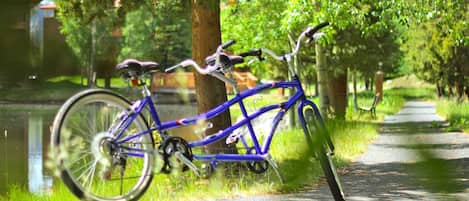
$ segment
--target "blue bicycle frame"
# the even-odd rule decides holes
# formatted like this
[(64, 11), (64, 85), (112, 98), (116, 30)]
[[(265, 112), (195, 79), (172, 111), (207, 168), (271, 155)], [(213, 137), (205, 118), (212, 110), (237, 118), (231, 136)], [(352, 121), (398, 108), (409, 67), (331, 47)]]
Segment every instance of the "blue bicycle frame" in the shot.
[[(155, 131), (163, 133), (167, 130), (197, 123), (199, 121), (206, 121), (220, 114), (234, 105), (238, 104), (241, 110), (244, 119), (225, 129), (215, 134), (208, 136), (201, 140), (189, 142), (191, 148), (208, 145), (217, 141), (224, 139), (234, 131), (243, 126), (247, 126), (251, 138), (254, 146), (249, 147), (242, 134), (240, 138), (245, 149), (254, 149), (256, 153), (236, 154), (194, 154), (194, 159), (198, 160), (209, 161), (259, 161), (264, 160), (268, 153), (276, 129), (280, 121), (288, 110), (294, 105), (299, 102), (297, 111), (302, 128), (306, 130), (305, 118), (302, 111), (305, 106), (310, 106), (316, 114), (320, 114), (317, 106), (311, 101), (306, 99), (305, 94), (298, 76), (294, 76), (293, 81), (281, 82), (276, 82), (260, 85), (254, 88), (236, 94), (234, 98), (205, 113), (187, 118), (165, 122), (161, 122), (152, 100), (151, 96), (146, 96), (132, 105), (129, 115), (125, 115), (115, 128), (111, 128), (110, 133), (115, 133), (115, 131), (120, 130), (116, 138), (117, 144), (121, 144), (146, 134), (150, 134)], [(248, 97), (255, 95), (262, 91), (276, 88), (293, 88), (297, 91), (285, 102), (267, 106), (261, 108), (251, 114), (247, 113), (243, 100)], [(261, 145), (253, 128), (251, 121), (261, 115), (275, 109), (280, 109), (273, 120), (271, 131)], [(156, 126), (148, 130), (121, 138), (125, 129), (139, 116), (147, 105)], [(132, 156), (143, 157), (143, 150), (136, 148), (126, 147), (121, 145), (120, 147), (127, 150), (126, 154)], [(322, 124), (322, 120), (320, 115), (316, 115)]]

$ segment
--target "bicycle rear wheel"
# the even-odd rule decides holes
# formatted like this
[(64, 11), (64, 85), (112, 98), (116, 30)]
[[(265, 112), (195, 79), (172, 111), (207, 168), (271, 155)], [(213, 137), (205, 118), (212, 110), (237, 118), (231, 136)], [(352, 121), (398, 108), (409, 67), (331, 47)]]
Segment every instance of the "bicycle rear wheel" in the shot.
[(116, 137), (117, 133), (123, 132), (121, 139), (127, 136), (149, 130), (147, 123), (140, 113), (132, 122), (132, 118), (126, 118), (131, 110), (131, 105), (126, 99), (109, 91), (103, 90), (88, 90), (71, 97), (61, 108), (55, 118), (52, 131), (52, 146), (57, 156), (62, 180), (71, 191), (79, 198), (85, 200), (136, 200), (146, 191), (153, 177), (154, 146), (151, 134), (142, 135), (124, 143), (118, 143)]
[(310, 145), (313, 149), (320, 163), (325, 175), (328, 184), (330, 189), (335, 201), (341, 201), (345, 200), (343, 190), (337, 173), (332, 160), (332, 152), (330, 149), (332, 142), (327, 134), (326, 129), (323, 125), (319, 123), (312, 109), (309, 108), (304, 111), (305, 122), (306, 124), (304, 128), (306, 137), (311, 140)]

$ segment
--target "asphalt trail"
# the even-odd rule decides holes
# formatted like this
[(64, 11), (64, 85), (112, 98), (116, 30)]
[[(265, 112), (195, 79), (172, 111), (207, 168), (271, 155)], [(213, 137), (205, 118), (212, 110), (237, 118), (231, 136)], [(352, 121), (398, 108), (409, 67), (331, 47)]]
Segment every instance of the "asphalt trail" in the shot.
[[(341, 179), (346, 195), (346, 200), (357, 201), (396, 200), (469, 200), (469, 135), (455, 132), (444, 132), (442, 128), (446, 123), (435, 112), (435, 105), (429, 102), (415, 101), (408, 101), (399, 113), (385, 118), (380, 134), (373, 143), (368, 146), (367, 152), (360, 156), (348, 167), (342, 171)], [(291, 201), (312, 200), (333, 200), (327, 185), (324, 184), (315, 189), (309, 189), (300, 193), (281, 195), (272, 195), (248, 197), (240, 197), (232, 200), (252, 200), (256, 201), (273, 200), (287, 200)]]

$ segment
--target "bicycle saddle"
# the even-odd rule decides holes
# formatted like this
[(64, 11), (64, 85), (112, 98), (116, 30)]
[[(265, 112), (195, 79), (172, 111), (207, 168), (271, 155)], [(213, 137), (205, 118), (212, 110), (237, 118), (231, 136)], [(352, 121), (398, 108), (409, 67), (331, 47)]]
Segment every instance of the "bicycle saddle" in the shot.
[(121, 75), (126, 77), (139, 76), (150, 72), (155, 71), (161, 70), (158, 63), (150, 61), (139, 61), (135, 59), (127, 59), (122, 62), (116, 65), (116, 67), (117, 71), (121, 73)]
[[(225, 53), (221, 53), (220, 56), (220, 63), (224, 69), (225, 68), (230, 67), (237, 64), (243, 63), (244, 61), (243, 57), (235, 55), (229, 55)], [(205, 62), (206, 65), (214, 65), (216, 60), (216, 54), (209, 55), (211, 56), (206, 57)]]

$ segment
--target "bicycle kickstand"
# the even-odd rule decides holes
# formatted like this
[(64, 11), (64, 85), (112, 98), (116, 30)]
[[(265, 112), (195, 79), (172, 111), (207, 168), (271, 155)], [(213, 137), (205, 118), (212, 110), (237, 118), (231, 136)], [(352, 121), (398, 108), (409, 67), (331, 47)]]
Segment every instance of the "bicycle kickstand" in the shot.
[(266, 160), (273, 169), (278, 177), (281, 183), (284, 184), (284, 179), (280, 173), (278, 165), (271, 156), (269, 152), (265, 158)]

